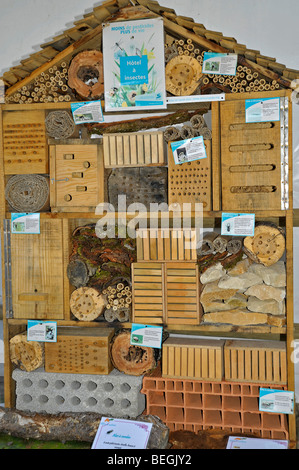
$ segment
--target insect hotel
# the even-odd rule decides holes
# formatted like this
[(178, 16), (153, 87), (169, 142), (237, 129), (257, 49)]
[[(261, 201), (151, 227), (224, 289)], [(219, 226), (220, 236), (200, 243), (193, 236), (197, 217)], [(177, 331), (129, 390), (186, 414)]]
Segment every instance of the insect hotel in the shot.
[[(262, 402), (261, 389), (289, 398), (294, 390), (294, 364), (292, 360), (293, 319), (292, 100), (293, 84), (299, 73), (221, 34), (148, 0), (108, 0), (3, 75), (5, 97), (0, 109), (1, 238), (4, 306), (5, 374), (5, 405), (8, 413), (51, 416), (63, 413), (87, 413), (138, 420), (141, 416), (154, 417), (165, 427), (170, 444), (179, 430), (196, 434), (213, 428), (228, 434), (288, 441), (291, 448), (296, 440), (295, 415), (291, 405), (286, 411)], [(183, 225), (186, 208), (190, 225)], [(151, 344), (149, 338), (157, 335), (160, 341)]]

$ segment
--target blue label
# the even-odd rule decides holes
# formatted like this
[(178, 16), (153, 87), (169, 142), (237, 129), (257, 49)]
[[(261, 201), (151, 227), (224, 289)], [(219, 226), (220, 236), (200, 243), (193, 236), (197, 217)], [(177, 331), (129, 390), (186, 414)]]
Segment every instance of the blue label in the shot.
[(142, 55), (142, 57), (138, 56), (130, 56), (120, 57), (120, 81), (121, 85), (137, 85), (141, 84), (148, 83), (148, 59), (147, 55)]

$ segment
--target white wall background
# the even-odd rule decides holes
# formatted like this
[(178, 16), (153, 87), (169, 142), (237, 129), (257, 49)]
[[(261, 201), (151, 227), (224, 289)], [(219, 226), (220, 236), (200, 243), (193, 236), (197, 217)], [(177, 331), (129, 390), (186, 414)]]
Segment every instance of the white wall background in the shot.
[[(284, 64), (289, 68), (299, 70), (299, 41), (297, 36), (299, 12), (299, 0), (249, 0), (184, 0), (159, 0), (160, 5), (174, 9), (178, 15), (192, 17), (195, 22), (204, 24), (207, 29), (221, 32), (226, 36), (233, 37), (241, 44), (245, 44), (248, 48), (259, 50), (263, 55), (276, 58), (278, 62)], [(8, 0), (0, 0), (0, 75), (14, 65), (18, 65), (20, 61), (39, 49), (39, 45), (46, 42), (67, 28), (72, 26), (73, 21), (80, 18), (102, 2), (75, 0)], [(294, 207), (299, 209), (299, 105), (295, 105), (293, 115), (293, 137), (294, 187)], [(299, 228), (294, 228), (294, 262), (295, 322), (299, 324), (299, 291), (296, 287), (299, 279)]]

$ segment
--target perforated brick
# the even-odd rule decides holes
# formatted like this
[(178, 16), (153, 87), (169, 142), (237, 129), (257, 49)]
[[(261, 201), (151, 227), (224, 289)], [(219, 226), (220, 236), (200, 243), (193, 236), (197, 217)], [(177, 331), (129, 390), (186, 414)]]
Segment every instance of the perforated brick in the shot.
[(41, 368), (31, 372), (27, 372), (17, 369), (13, 371), (12, 377), (16, 382), (16, 408), (23, 411), (44, 412), (51, 414), (56, 414), (64, 412), (93, 412), (121, 418), (135, 418), (145, 410), (145, 396), (140, 393), (143, 376), (136, 377), (124, 374), (115, 369), (108, 375), (103, 376), (78, 374), (47, 373)]

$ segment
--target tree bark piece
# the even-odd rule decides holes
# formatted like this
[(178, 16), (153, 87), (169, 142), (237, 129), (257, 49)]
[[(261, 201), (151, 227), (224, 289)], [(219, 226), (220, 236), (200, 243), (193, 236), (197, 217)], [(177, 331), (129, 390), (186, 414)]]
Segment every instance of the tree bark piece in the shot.
[(70, 301), (70, 305), (71, 311), (76, 318), (81, 321), (93, 321), (103, 314), (106, 303), (104, 298), (96, 289), (87, 287), (81, 287), (72, 293)]
[(200, 114), (204, 114), (208, 112), (210, 108), (210, 103), (202, 103), (200, 107), (192, 113), (187, 110), (182, 110), (166, 115), (154, 117), (127, 120), (116, 122), (104, 123), (88, 124), (86, 125), (90, 134), (95, 134), (120, 133), (135, 132), (142, 130), (171, 126), (189, 121), (192, 116)]
[(88, 51), (88, 50), (79, 53), (75, 56), (70, 65), (68, 73), (68, 86), (82, 98), (90, 100), (99, 99), (104, 92), (103, 65), (103, 57), (101, 51), (94, 50)]
[(44, 347), (43, 343), (32, 341), (28, 341), (26, 332), (13, 337), (10, 341), (10, 353), (11, 361), (15, 364), (22, 370), (29, 372), (33, 371), (40, 367), (44, 364)]
[(111, 356), (112, 362), (115, 368), (124, 373), (129, 375), (138, 376), (145, 374), (156, 367), (159, 353), (159, 351), (153, 348), (138, 346), (131, 346), (130, 341), (131, 332), (127, 330), (122, 330), (114, 336), (111, 346)]
[[(32, 439), (46, 441), (59, 441), (64, 442), (71, 441), (88, 442), (92, 443), (94, 439), (102, 417), (102, 415), (95, 413), (63, 413), (56, 415), (29, 413), (25, 413), (10, 409), (5, 409), (0, 407), (0, 432), (24, 439)], [(152, 449), (166, 448), (168, 444), (169, 428), (160, 420), (156, 416), (148, 415), (142, 415), (134, 419), (134, 421), (148, 422), (153, 424), (147, 448)], [(104, 417), (110, 417), (108, 414)]]

